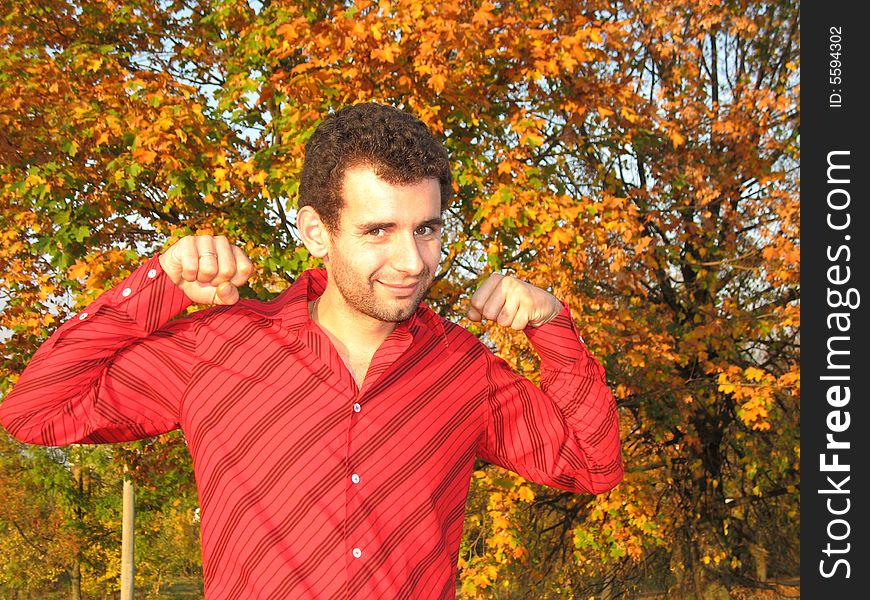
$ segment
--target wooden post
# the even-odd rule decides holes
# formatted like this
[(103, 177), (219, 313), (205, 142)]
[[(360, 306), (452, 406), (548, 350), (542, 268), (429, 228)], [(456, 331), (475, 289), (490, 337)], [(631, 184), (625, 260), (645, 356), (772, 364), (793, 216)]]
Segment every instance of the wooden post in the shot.
[(134, 521), (135, 514), (134, 497), (134, 489), (132, 480), (128, 473), (125, 465), (124, 472), (123, 485), (122, 518), (121, 585), (120, 600), (134, 600)]

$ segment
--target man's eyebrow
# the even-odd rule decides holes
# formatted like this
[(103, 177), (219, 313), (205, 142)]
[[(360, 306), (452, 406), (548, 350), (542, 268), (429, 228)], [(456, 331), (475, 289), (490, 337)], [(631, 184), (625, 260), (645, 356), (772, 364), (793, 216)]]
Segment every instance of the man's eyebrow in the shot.
[(396, 223), (392, 222), (381, 222), (373, 221), (371, 222), (362, 223), (356, 226), (356, 229), (360, 231), (370, 231), (376, 229), (388, 229), (392, 227), (395, 227)]
[(444, 221), (441, 217), (436, 217), (424, 221), (418, 226), (428, 226), (433, 227), (438, 226), (442, 226)]

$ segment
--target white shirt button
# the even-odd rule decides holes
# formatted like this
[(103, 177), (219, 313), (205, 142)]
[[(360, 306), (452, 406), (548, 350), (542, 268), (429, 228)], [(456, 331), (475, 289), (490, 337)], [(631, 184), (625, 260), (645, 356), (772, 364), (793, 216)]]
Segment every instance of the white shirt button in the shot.
[(83, 320), (87, 318), (89, 316), (87, 312), (84, 312), (80, 314), (78, 318), (81, 320)]
[(126, 288), (122, 290), (122, 296), (126, 297), (129, 296), (132, 292), (131, 288)]
[(352, 555), (356, 558), (360, 558), (362, 554), (362, 552), (360, 548), (354, 548), (352, 551)]
[(360, 477), (358, 474), (354, 473), (351, 477), (351, 481), (355, 484), (358, 484), (360, 481)]
[(157, 270), (152, 268), (152, 269), (149, 270), (147, 274), (147, 277), (153, 279), (157, 274)]
[(361, 410), (361, 405), (358, 403), (354, 403), (353, 406), (353, 411), (359, 413)]

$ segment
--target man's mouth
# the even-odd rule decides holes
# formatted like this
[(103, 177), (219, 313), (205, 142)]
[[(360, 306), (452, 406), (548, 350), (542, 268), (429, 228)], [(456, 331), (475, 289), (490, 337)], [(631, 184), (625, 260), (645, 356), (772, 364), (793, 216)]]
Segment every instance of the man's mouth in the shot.
[(381, 281), (377, 281), (390, 291), (401, 296), (412, 295), (417, 289), (419, 285), (419, 282), (414, 282), (409, 284), (403, 283), (404, 284), (389, 283)]

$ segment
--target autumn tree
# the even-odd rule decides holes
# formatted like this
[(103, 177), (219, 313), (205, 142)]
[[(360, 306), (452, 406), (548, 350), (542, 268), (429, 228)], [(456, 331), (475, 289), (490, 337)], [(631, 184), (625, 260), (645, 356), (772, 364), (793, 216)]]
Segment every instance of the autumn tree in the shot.
[(4, 501), (0, 507), (0, 544), (5, 559), (0, 563), (0, 589), (5, 595), (25, 591), (32, 595), (52, 592), (60, 584), (68, 589), (70, 599), (107, 591), (105, 583), (118, 577), (119, 557), (114, 551), (120, 541), (120, 509), (114, 489), (119, 483), (120, 473), (106, 467), (104, 453), (93, 447), (78, 446), (68, 449), (23, 448), (6, 437), (2, 442), (0, 457), (0, 488)]
[[(207, 94), (195, 90), (188, 52), (201, 54), (196, 65), (208, 73), (211, 55), (202, 54), (214, 31), (200, 22), (210, 7), (184, 3), (70, 2), (12, 2), (3, 5), (0, 63), (0, 225), (2, 231), (0, 295), (4, 348), (0, 378), (8, 389), (39, 342), (66, 317), (130, 270), (142, 254), (156, 251), (168, 237), (229, 224), (228, 230), (247, 222), (252, 235), (262, 214), (228, 217), (220, 206), (258, 210), (251, 202), (242, 203), (218, 190), (229, 187), (226, 167), (238, 158), (232, 130), (222, 121), (209, 115)], [(60, 489), (76, 489), (79, 476), (70, 457), (85, 450), (73, 447), (53, 450), (54, 466), (38, 459), (39, 449), (26, 454), (30, 468), (44, 478), (52, 478)], [(140, 549), (140, 578), (160, 578), (157, 569), (171, 563), (161, 558), (146, 506), (138, 521), (145, 542)], [(101, 458), (92, 471), (104, 480), (114, 475), (115, 487), (101, 488), (103, 494), (113, 494), (112, 506), (120, 510), (120, 466), (115, 459), (115, 447), (88, 451)], [(71, 547), (92, 549), (98, 540), (82, 534), (65, 546), (48, 545), (32, 569), (46, 563), (70, 568)], [(117, 587), (117, 564), (114, 568), (84, 573), (83, 589), (106, 594)], [(164, 521), (177, 508), (175, 523), (190, 524), (186, 539), (197, 539), (187, 501), (173, 508), (172, 498), (162, 497)], [(4, 561), (34, 556), (20, 534), (4, 526), (6, 548), (18, 549), (4, 554)], [(159, 440), (166, 462), (185, 445), (178, 435)], [(103, 564), (119, 556), (118, 535), (105, 539)], [(69, 514), (50, 510), (55, 525), (69, 523)], [(190, 478), (175, 499), (195, 497)], [(42, 502), (39, 492), (25, 487), (25, 502)], [(20, 448), (6, 446), (11, 460), (20, 460)], [(195, 567), (198, 557), (195, 551), (181, 560)], [(147, 504), (149, 487), (144, 486), (139, 495)], [(60, 570), (43, 569), (42, 578)], [(196, 38), (199, 49), (187, 43)]]
[[(358, 101), (381, 100), (413, 111), (444, 138), (453, 159), (456, 194), (445, 218), (450, 226), (431, 302), (446, 317), (460, 321), (469, 291), (489, 270), (505, 269), (549, 289), (570, 304), (586, 343), (602, 359), (619, 402), (628, 477), (614, 492), (594, 498), (541, 488), (481, 462), (474, 474), (461, 556), (461, 595), (481, 598), (574, 597), (667, 589), (672, 597), (710, 597), (723, 587), (766, 584), (767, 578), (797, 569), (799, 229), (797, 192), (798, 8), (794, 2), (610, 1), (373, 1), (339, 2), (208, 0), (53, 1), (16, 3), (3, 9), (0, 63), (0, 317), (6, 341), (0, 372), (8, 389), (40, 341), (65, 317), (131, 271), (140, 259), (187, 232), (225, 233), (260, 266), (247, 294), (266, 297), (312, 263), (296, 237), (292, 219), (304, 143), (325, 112)], [(520, 371), (534, 378), (538, 361), (523, 335), (464, 323)], [(150, 465), (184, 449), (180, 437), (147, 442)]]
[(632, 264), (614, 287), (609, 355), (623, 357), (610, 367), (633, 434), (627, 438), (634, 473), (611, 499), (633, 504), (631, 487), (656, 490), (654, 506), (666, 519), (664, 551), (678, 591), (699, 598), (714, 594), (715, 583), (729, 587), (742, 583), (765, 585), (769, 575), (794, 572), (797, 566), (799, 455), (799, 331), (798, 108), (797, 63), (799, 22), (796, 4), (674, 2), (664, 6), (639, 3), (631, 7), (631, 51), (613, 57), (619, 72), (631, 75), (636, 93), (626, 101), (615, 97), (601, 127), (585, 130), (599, 138), (591, 165), (604, 167), (603, 190), (625, 200), (638, 228), (622, 247)]
[[(527, 538), (513, 534), (507, 546), (535, 550), (508, 569), (511, 583), (531, 564), (557, 594), (619, 593), (648, 587), (667, 588), (676, 596), (704, 598), (740, 584), (765, 586), (770, 575), (797, 571), (799, 452), (799, 237), (797, 163), (797, 6), (782, 4), (637, 3), (613, 5), (601, 15), (605, 24), (621, 23), (607, 32), (611, 43), (585, 82), (599, 74), (617, 85), (605, 102), (578, 113), (550, 113), (539, 131), (543, 142), (526, 163), (551, 170), (547, 182), (561, 181), (571, 198), (557, 214), (557, 233), (538, 237), (532, 248), (550, 247), (558, 253), (526, 263), (523, 273), (563, 269), (572, 275), (565, 295), (580, 306), (587, 339), (603, 354), (623, 411), (628, 477), (608, 498), (592, 502), (541, 490), (525, 511), (510, 511), (509, 532), (532, 532)], [(513, 235), (517, 204), (492, 202), (491, 230)], [(492, 528), (500, 514), (491, 512), (487, 524)], [(556, 89), (571, 89), (565, 75)], [(534, 237), (537, 221), (523, 232)]]

